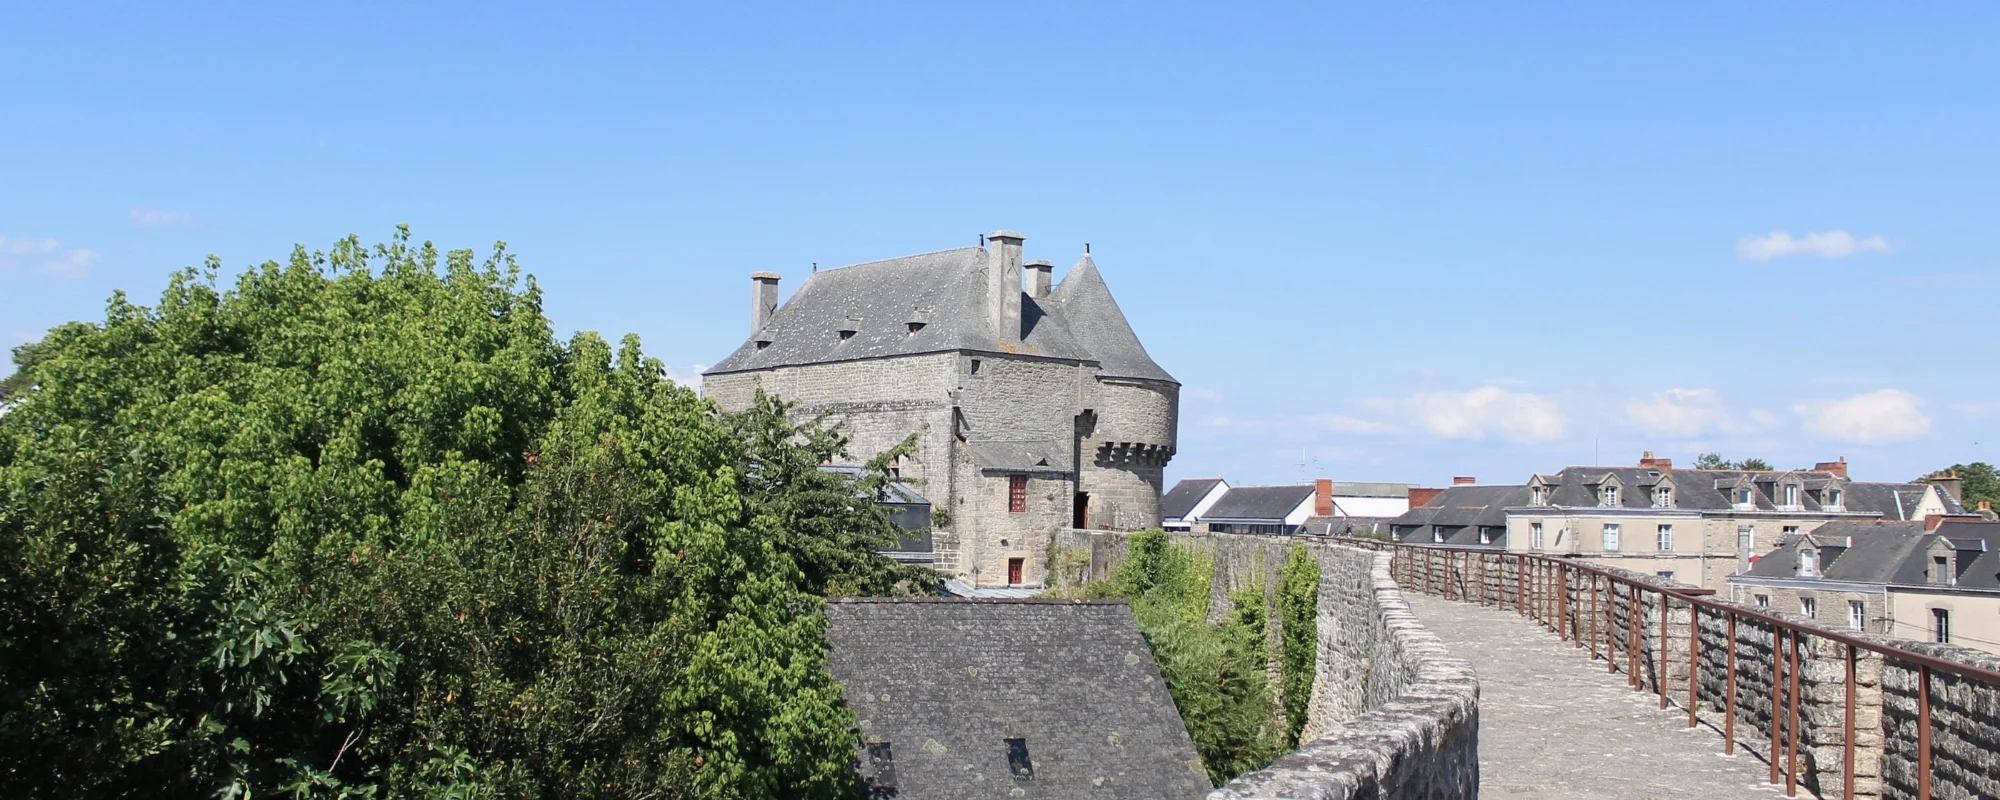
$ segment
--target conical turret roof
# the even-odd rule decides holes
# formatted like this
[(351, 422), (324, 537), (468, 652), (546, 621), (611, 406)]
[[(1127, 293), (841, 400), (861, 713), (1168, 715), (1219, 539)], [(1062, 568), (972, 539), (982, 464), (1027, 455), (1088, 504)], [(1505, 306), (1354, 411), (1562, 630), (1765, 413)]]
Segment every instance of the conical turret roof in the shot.
[(1179, 383), (1149, 357), (1087, 252), (1075, 264), (1051, 294), (1050, 301), (1060, 309), (1071, 334), (1101, 363), (1101, 376), (1172, 382)]

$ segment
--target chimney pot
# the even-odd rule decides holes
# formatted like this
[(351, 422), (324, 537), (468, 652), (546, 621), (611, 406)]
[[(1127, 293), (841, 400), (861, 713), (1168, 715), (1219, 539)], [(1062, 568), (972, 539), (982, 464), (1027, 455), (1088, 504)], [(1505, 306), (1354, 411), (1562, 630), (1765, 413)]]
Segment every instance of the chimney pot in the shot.
[(995, 335), (1001, 343), (1014, 344), (1020, 342), (1022, 329), (1021, 305), (1023, 284), (1021, 252), (1024, 235), (1015, 231), (1000, 230), (987, 234), (986, 238), (991, 248), (988, 255), (988, 318)]
[(1052, 272), (1054, 267), (1053, 263), (1047, 260), (1028, 261), (1024, 266), (1027, 271), (1027, 293), (1029, 297), (1040, 300), (1048, 297), (1052, 287)]
[(778, 306), (778, 287), (780, 275), (773, 272), (756, 272), (752, 274), (753, 286), (753, 305), (751, 319), (751, 334), (754, 335), (765, 327)]
[(1476, 478), (1472, 476), (1458, 476), (1453, 478), (1453, 485), (1457, 486), (1472, 485), (1476, 485)]

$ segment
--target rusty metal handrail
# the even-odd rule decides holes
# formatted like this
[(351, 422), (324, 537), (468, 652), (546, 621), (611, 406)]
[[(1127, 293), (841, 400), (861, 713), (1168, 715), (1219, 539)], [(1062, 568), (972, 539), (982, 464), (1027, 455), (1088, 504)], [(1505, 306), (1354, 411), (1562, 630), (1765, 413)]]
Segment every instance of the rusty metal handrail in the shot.
[[(1660, 633), (1656, 685), (1662, 710), (1668, 706), (1667, 669), (1669, 603), (1676, 599), (1689, 606), (1688, 726), (1698, 725), (1701, 655), (1700, 615), (1703, 609), (1726, 620), (1726, 674), (1723, 704), (1725, 753), (1734, 753), (1734, 721), (1737, 714), (1737, 619), (1741, 617), (1765, 624), (1772, 630), (1770, 783), (1777, 783), (1782, 771), (1788, 796), (1795, 796), (1798, 782), (1799, 716), (1802, 635), (1844, 645), (1846, 688), (1842, 768), (1847, 796), (1855, 795), (1856, 660), (1860, 650), (1915, 666), (1918, 704), (1917, 797), (1928, 800), (1931, 793), (1931, 672), (1941, 670), (2000, 688), (2000, 671), (1958, 662), (1812, 624), (1800, 623), (1716, 599), (1714, 589), (1662, 587), (1614, 573), (1611, 569), (1546, 554), (1455, 546), (1410, 544), (1327, 536), (1345, 545), (1390, 551), (1400, 562), (1405, 551), (1444, 562), (1445, 596), (1452, 597), (1470, 572), (1473, 559), (1479, 560), (1477, 601), (1483, 604), (1488, 590), (1486, 559), (1515, 560), (1514, 608), (1581, 648), (1586, 631), (1580, 586), (1576, 609), (1569, 600), (1572, 577), (1588, 583), (1590, 596), (1588, 635), (1593, 659), (1598, 655), (1598, 583), (1604, 583), (1604, 655), (1609, 670), (1616, 671), (1618, 643), (1614, 636), (1618, 588), (1624, 585), (1627, 610), (1625, 652), (1628, 684), (1642, 692), (1639, 622), (1644, 616), (1642, 592), (1660, 595)], [(1505, 605), (1504, 583), (1492, 585), (1496, 607)], [(1431, 593), (1431, 564), (1424, 564), (1422, 592)], [(1783, 750), (1785, 763), (1781, 771), (1778, 761)]]

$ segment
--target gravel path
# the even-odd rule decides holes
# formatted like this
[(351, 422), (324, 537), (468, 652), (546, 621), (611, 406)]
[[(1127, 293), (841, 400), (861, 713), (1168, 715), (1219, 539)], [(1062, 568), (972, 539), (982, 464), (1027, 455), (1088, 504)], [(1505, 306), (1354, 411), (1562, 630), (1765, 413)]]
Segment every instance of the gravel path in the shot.
[(1479, 746), (1483, 798), (1702, 798), (1783, 797), (1782, 788), (1767, 785), (1768, 764), (1740, 748), (1735, 756), (1723, 756), (1721, 736), (1706, 725), (1690, 729), (1679, 706), (1659, 710), (1657, 695), (1630, 691), (1622, 674), (1607, 674), (1604, 663), (1514, 613), (1410, 593), (1405, 595), (1417, 616), (1442, 639), (1453, 654), (1472, 661), (1481, 690)]

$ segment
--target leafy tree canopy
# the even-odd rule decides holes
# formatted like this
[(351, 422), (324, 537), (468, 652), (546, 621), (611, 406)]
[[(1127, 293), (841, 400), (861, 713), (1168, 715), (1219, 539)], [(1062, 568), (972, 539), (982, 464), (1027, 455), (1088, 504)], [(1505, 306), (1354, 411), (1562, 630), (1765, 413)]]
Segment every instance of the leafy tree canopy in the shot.
[(353, 239), (256, 268), (222, 287), (216, 263), (178, 273), (152, 309), (114, 295), (101, 322), (65, 324), (15, 355), (21, 368), (0, 424), (0, 793), (10, 796), (583, 797), (836, 797), (852, 786), (853, 722), (825, 665), (822, 594), (919, 588), (931, 577), (872, 554), (896, 532), (865, 494), (885, 479), (878, 470), (859, 485), (817, 469), (846, 443), (825, 425), (793, 426), (775, 399), (733, 417), (671, 382), (629, 335), (616, 350), (592, 332), (556, 340), (535, 287), (500, 245), (487, 259), (410, 243), (407, 230), (373, 248)]
[(1752, 457), (1737, 461), (1731, 461), (1724, 458), (1719, 453), (1703, 453), (1698, 456), (1694, 465), (1694, 469), (1713, 470), (1768, 471), (1775, 469), (1770, 463), (1760, 458)]
[(1975, 462), (1968, 464), (1956, 464), (1918, 479), (1919, 482), (1929, 482), (1940, 474), (1956, 474), (1961, 480), (1961, 493), (1963, 505), (1968, 508), (1976, 508), (1981, 501), (2000, 504), (2000, 470), (1984, 462)]

